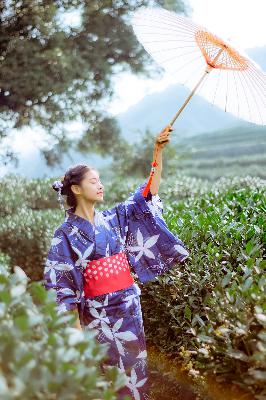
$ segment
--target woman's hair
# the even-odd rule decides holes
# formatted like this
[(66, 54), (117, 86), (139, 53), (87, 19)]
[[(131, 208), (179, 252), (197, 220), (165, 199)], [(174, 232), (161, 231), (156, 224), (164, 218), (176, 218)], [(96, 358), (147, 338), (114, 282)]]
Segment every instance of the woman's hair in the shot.
[[(88, 171), (93, 170), (98, 172), (97, 169), (85, 164), (78, 164), (69, 168), (61, 179), (60, 181), (61, 181), (63, 185), (61, 189), (61, 193), (62, 195), (66, 195), (66, 201), (69, 207), (74, 207), (74, 212), (77, 205), (77, 201), (75, 195), (71, 189), (71, 184), (75, 184), (79, 185)], [(59, 188), (54, 184), (53, 183), (52, 187), (54, 190), (58, 192)]]

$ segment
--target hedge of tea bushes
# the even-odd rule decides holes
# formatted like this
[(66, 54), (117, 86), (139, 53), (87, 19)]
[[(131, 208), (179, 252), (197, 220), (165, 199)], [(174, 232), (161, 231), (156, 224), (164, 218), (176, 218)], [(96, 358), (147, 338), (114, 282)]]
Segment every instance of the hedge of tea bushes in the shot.
[(15, 174), (9, 174), (2, 178), (1, 179), (0, 206), (0, 217), (11, 215), (15, 213), (19, 213), (21, 208), (24, 207), (35, 210), (51, 208), (57, 207), (56, 197), (56, 193), (53, 189), (49, 189), (53, 181), (51, 178), (41, 179), (35, 179), (29, 180)]
[(56, 399), (73, 400), (92, 399), (115, 400), (117, 391), (125, 385), (125, 376), (119, 372), (116, 367), (110, 367), (103, 373), (99, 366), (105, 357), (107, 348), (105, 344), (98, 343), (95, 339), (96, 331), (80, 331), (73, 327), (75, 316), (69, 313), (58, 316), (55, 307), (55, 293), (46, 291), (39, 282), (28, 283), (28, 278), (20, 267), (16, 266), (14, 273), (10, 273), (2, 255), (0, 256), (0, 400), (35, 400), (39, 399), (52, 400)]
[[(20, 265), (32, 280), (42, 280), (43, 266), (54, 231), (64, 220), (65, 214), (60, 208), (57, 201), (57, 193), (50, 187), (55, 178), (25, 180), (15, 175), (10, 175), (3, 179), (3, 185), (4, 189), (1, 193), (2, 198), (0, 202), (0, 250), (11, 257), (11, 265)], [(180, 174), (176, 177), (162, 178), (159, 193), (164, 204), (164, 208), (169, 211), (168, 216), (168, 222), (171, 228), (171, 219), (175, 219), (172, 204), (187, 199), (198, 198), (211, 189), (215, 193), (219, 193), (219, 190), (223, 191), (230, 187), (235, 188), (251, 187), (253, 191), (263, 186), (265, 181), (258, 178), (248, 177), (244, 178), (236, 177), (232, 180), (222, 178), (214, 183), (187, 177)], [(136, 178), (125, 182), (117, 180), (105, 186), (105, 202), (96, 204), (99, 210), (111, 207), (119, 202), (124, 201), (145, 179)]]
[(0, 248), (2, 252), (8, 255), (11, 259), (11, 266), (19, 265), (32, 280), (38, 280), (42, 279), (43, 269), (42, 265), (43, 265), (47, 252), (47, 248), (53, 235), (55, 227), (62, 223), (62, 212), (54, 209), (42, 210), (36, 211), (22, 206), (19, 212), (11, 215), (1, 218), (0, 231)]
[[(56, 177), (41, 179), (27, 179), (14, 174), (9, 174), (1, 179), (0, 206), (0, 218), (15, 213), (19, 213), (22, 206), (34, 210), (59, 209), (59, 204), (57, 200), (57, 193), (51, 188), (53, 181), (61, 177)], [(161, 179), (160, 193), (164, 196), (164, 190), (168, 196), (168, 189), (170, 189), (170, 194), (176, 198), (182, 198), (203, 193), (209, 186), (208, 182), (181, 174), (179, 174), (172, 178), (165, 177)], [(101, 178), (104, 183), (104, 202), (96, 204), (100, 210), (113, 205), (126, 199), (138, 186), (148, 180), (148, 178), (134, 178), (122, 180), (118, 177), (111, 181), (105, 182), (103, 177)]]
[(208, 373), (215, 374), (219, 380), (234, 383), (251, 392), (259, 400), (266, 395), (266, 272), (265, 251), (266, 238), (265, 234), (266, 220), (265, 216), (266, 206), (266, 184), (262, 181), (236, 182), (234, 189), (227, 185), (217, 185), (212, 191), (198, 198), (191, 198), (179, 203), (172, 204), (165, 215), (168, 225), (187, 245), (190, 251), (190, 258), (182, 265), (177, 265), (170, 272), (159, 277), (154, 281), (142, 286), (142, 303), (147, 341), (151, 342), (167, 355), (183, 362), (190, 374), (194, 376), (203, 375)]
[[(57, 193), (51, 188), (52, 182), (57, 178), (35, 179), (30, 180), (14, 175), (9, 175), (2, 179), (1, 184), (3, 188), (0, 194), (0, 250), (11, 257), (11, 266), (20, 265), (29, 277), (34, 280), (38, 280), (42, 279), (43, 271), (43, 266), (54, 231), (64, 220), (66, 214), (60, 208), (57, 199)], [(129, 181), (122, 182), (118, 179), (105, 185), (105, 191), (104, 202), (97, 204), (97, 209), (101, 210), (113, 206), (118, 203), (127, 199), (145, 179), (136, 178)], [(174, 182), (169, 182), (163, 179), (160, 193), (164, 202), (171, 203), (172, 199), (177, 199), (183, 196), (191, 196), (199, 193), (204, 186), (202, 181), (196, 183), (195, 179), (181, 176), (174, 186)], [(167, 196), (167, 200), (164, 200), (164, 196)], [(164, 188), (167, 190), (164, 195)]]

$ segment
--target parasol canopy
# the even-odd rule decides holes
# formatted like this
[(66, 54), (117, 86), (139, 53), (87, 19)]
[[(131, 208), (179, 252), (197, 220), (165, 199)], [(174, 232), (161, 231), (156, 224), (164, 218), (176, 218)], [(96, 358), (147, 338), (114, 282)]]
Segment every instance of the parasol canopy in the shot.
[[(196, 92), (210, 102), (237, 117), (258, 125), (266, 125), (266, 75), (257, 63), (250, 58), (243, 50), (239, 51), (230, 44), (206, 28), (197, 24), (188, 18), (162, 8), (155, 8), (145, 7), (134, 12), (131, 22), (136, 37), (146, 50), (163, 69), (172, 75), (175, 81), (187, 86), (192, 90), (181, 107), (171, 121), (169, 127), (173, 124)], [(142, 193), (145, 198), (148, 193), (157, 164), (156, 160), (158, 151), (157, 145), (148, 182)]]
[[(131, 21), (135, 35), (146, 50), (160, 66), (176, 78), (176, 82), (183, 84), (192, 89), (193, 93), (190, 97), (196, 92), (210, 102), (237, 117), (256, 124), (266, 125), (266, 75), (257, 63), (241, 50), (237, 50), (228, 43), (204, 27), (197, 24), (188, 18), (162, 8), (153, 8), (147, 7), (138, 10), (134, 13)], [(175, 118), (170, 124), (174, 122)]]

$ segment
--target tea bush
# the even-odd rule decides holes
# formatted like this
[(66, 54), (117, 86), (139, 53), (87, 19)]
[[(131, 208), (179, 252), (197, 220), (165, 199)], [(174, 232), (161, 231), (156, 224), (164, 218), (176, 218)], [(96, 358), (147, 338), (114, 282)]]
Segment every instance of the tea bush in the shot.
[(0, 232), (0, 245), (1, 251), (8, 255), (11, 259), (12, 267), (15, 265), (20, 265), (28, 276), (34, 280), (38, 280), (42, 279), (43, 269), (43, 264), (47, 251), (47, 247), (50, 242), (53, 235), (53, 230), (58, 225), (62, 223), (62, 212), (52, 209), (35, 211), (29, 208), (21, 207), (20, 212), (12, 215), (9, 215), (1, 219)]
[(100, 344), (94, 339), (96, 331), (81, 331), (72, 327), (75, 316), (68, 314), (57, 315), (55, 307), (55, 293), (44, 289), (40, 283), (34, 282), (28, 285), (28, 278), (20, 267), (16, 266), (13, 274), (8, 273), (8, 267), (1, 256), (0, 273), (0, 400), (35, 400), (39, 399), (52, 400), (59, 399), (72, 400), (93, 399), (116, 400), (116, 390), (125, 385), (125, 376), (115, 367), (108, 367), (104, 374), (100, 369), (99, 365), (105, 358), (107, 348), (105, 344)]
[(261, 181), (235, 181), (235, 188), (225, 185), (218, 185), (201, 197), (188, 199), (183, 202), (172, 204), (165, 215), (166, 221), (171, 230), (178, 234), (190, 250), (190, 257), (184, 265), (178, 265), (168, 273), (145, 285), (142, 289), (143, 294), (142, 299), (147, 340), (151, 342), (172, 357), (183, 359), (190, 373), (195, 375), (209, 371), (216, 374), (222, 380), (234, 382), (258, 396), (265, 395), (266, 367), (266, 338), (265, 265), (265, 184)]

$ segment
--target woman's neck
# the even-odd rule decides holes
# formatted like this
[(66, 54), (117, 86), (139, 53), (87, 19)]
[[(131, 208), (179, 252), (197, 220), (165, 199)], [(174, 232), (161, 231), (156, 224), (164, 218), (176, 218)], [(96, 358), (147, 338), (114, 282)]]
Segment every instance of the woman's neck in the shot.
[(95, 212), (94, 205), (90, 206), (86, 205), (78, 205), (75, 210), (74, 214), (79, 216), (83, 218), (88, 220), (93, 224), (94, 224), (94, 220), (96, 211)]

